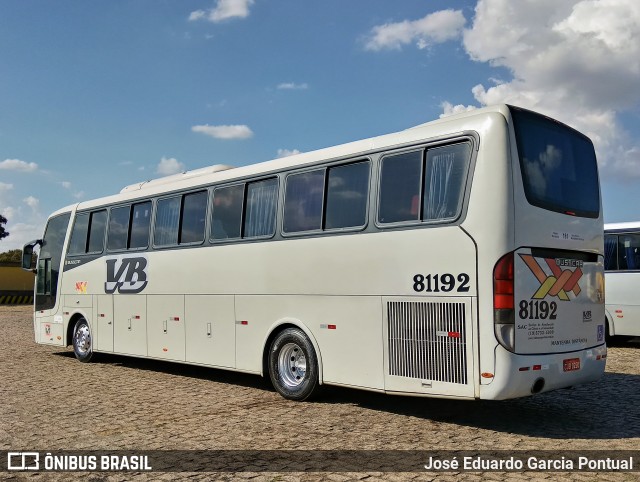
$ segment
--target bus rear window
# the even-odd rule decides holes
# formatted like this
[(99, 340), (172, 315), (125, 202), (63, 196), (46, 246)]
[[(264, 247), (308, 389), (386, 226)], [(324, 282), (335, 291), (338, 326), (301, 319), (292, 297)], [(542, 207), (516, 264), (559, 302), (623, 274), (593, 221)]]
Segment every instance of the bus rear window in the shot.
[(540, 208), (571, 215), (592, 218), (598, 218), (600, 211), (600, 200), (597, 164), (594, 149), (590, 139), (567, 126), (532, 112), (511, 108), (514, 125), (525, 194), (529, 203)]

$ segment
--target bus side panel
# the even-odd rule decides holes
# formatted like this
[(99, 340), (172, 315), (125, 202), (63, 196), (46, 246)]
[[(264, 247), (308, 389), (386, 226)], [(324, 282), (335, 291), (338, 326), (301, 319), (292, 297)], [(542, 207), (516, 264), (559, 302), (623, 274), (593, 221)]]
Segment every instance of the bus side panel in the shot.
[(35, 323), (35, 332), (36, 342), (40, 344), (44, 344), (64, 346), (65, 342), (64, 331), (64, 326), (61, 315), (53, 316), (36, 312)]
[(189, 362), (222, 367), (235, 368), (235, 331), (236, 333), (234, 295), (185, 295), (185, 322), (186, 358)]
[(640, 273), (636, 272), (610, 272), (605, 274), (606, 280), (605, 284), (606, 290), (606, 305), (607, 309), (610, 314), (613, 325), (612, 335), (636, 336), (640, 336), (640, 303), (638, 303), (638, 281), (640, 281)]
[(319, 347), (323, 382), (380, 390), (384, 388), (383, 367), (382, 327), (380, 296), (256, 296), (236, 296), (236, 315), (239, 322), (246, 320), (247, 324), (237, 323), (236, 354), (237, 369), (260, 373), (264, 341), (269, 328), (279, 321), (283, 323), (295, 321), (306, 328), (311, 334)]
[(114, 352), (122, 354), (126, 354), (142, 356), (147, 356), (147, 296), (138, 294), (132, 295), (120, 295), (114, 296)]
[(147, 354), (151, 357), (179, 361), (185, 361), (185, 327), (184, 304), (184, 295), (153, 295), (147, 296)]
[(96, 351), (113, 352), (114, 333), (113, 330), (114, 326), (113, 321), (113, 295), (95, 295), (96, 300), (97, 312), (96, 318), (97, 332), (94, 336)]

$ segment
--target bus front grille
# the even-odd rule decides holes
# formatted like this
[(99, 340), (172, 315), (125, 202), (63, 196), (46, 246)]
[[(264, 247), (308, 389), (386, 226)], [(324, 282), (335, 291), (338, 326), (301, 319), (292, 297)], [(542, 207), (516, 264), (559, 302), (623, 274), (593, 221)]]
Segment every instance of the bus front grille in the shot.
[(467, 384), (467, 364), (465, 318), (464, 304), (453, 302), (388, 302), (387, 307), (389, 353), (389, 375), (435, 381), (462, 384)]

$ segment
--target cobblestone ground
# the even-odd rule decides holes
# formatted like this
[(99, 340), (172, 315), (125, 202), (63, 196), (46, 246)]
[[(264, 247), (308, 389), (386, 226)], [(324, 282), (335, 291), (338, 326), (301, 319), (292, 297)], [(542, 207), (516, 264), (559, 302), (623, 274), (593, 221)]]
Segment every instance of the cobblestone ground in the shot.
[[(30, 307), (0, 307), (0, 372), (0, 449), (5, 450), (269, 450), (563, 450), (640, 450), (640, 343), (626, 343), (610, 348), (606, 376), (599, 382), (522, 399), (499, 402), (471, 402), (386, 396), (359, 391), (327, 387), (318, 400), (301, 404), (284, 400), (259, 377), (229, 372), (126, 357), (102, 356), (96, 363), (82, 364), (75, 359), (71, 349), (34, 344)], [(587, 473), (571, 472), (474, 473), (351, 473), (251, 472), (243, 471), (234, 473), (182, 473), (176, 472), (137, 474), (94, 473), (54, 474), (0, 473), (0, 479), (25, 480), (123, 480), (255, 480), (262, 481), (317, 480), (524, 480), (638, 480), (639, 473)]]

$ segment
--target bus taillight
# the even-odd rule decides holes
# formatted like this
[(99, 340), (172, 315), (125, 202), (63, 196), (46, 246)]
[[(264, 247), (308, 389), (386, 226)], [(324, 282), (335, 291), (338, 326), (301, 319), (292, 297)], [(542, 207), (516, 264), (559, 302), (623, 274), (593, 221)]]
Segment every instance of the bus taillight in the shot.
[(511, 351), (514, 351), (515, 328), (514, 299), (514, 254), (511, 252), (503, 256), (496, 264), (494, 268), (493, 280), (494, 288), (493, 300), (494, 310), (494, 327), (497, 340), (506, 348)]

